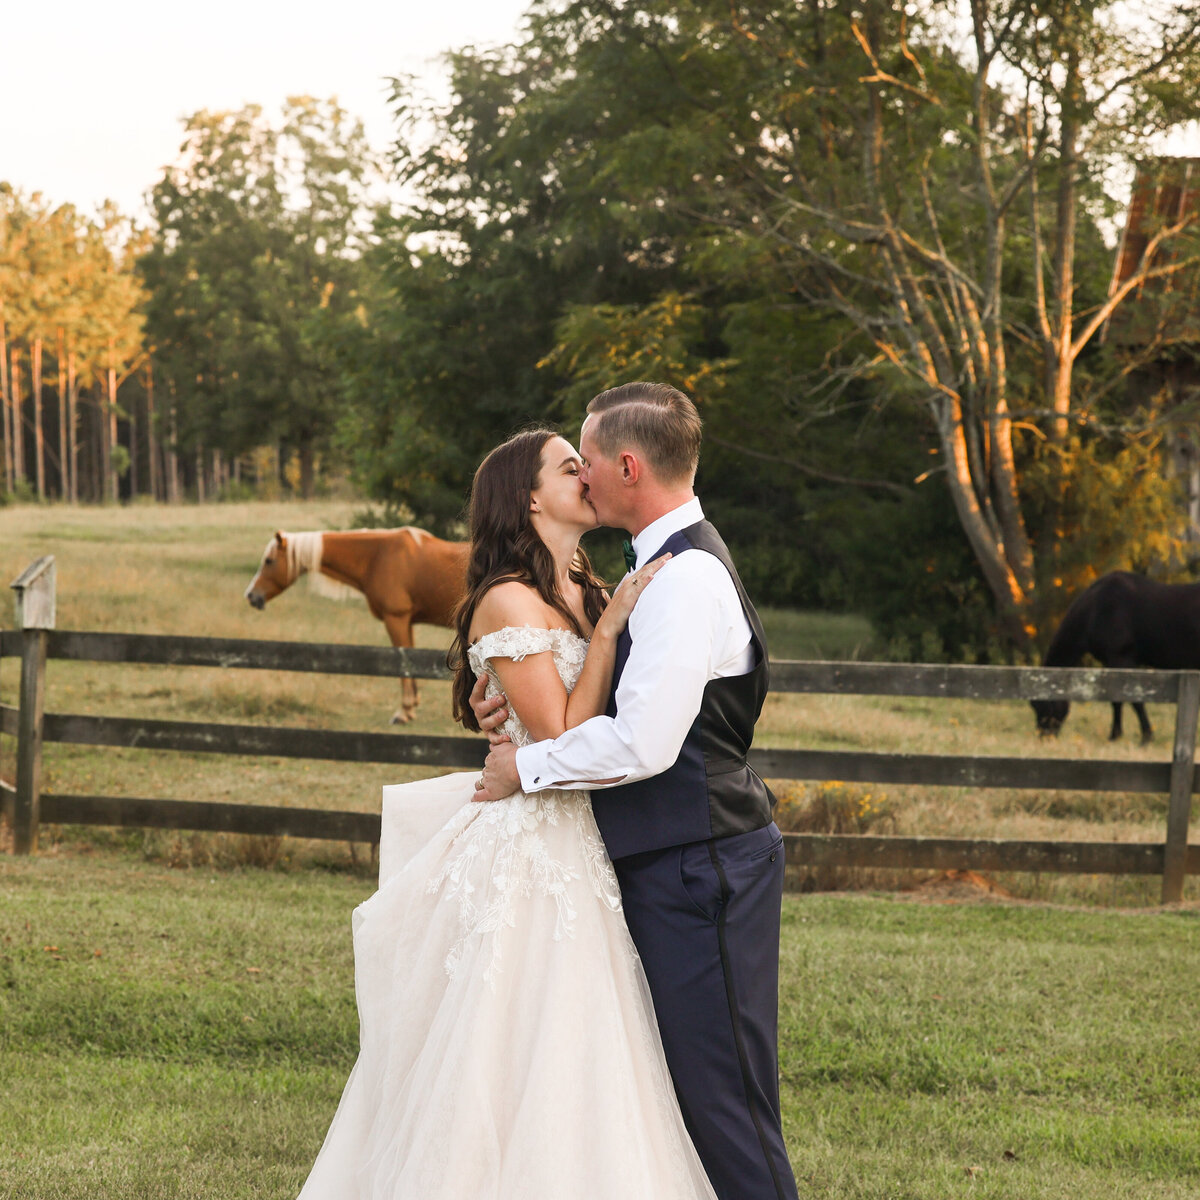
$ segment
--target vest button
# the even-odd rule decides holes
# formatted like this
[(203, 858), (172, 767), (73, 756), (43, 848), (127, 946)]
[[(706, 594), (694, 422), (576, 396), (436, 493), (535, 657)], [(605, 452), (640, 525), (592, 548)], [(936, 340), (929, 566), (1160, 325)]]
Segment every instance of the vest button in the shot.
[(772, 852), (768, 860), (772, 862), (776, 861), (776, 856), (777, 858), (776, 852)]

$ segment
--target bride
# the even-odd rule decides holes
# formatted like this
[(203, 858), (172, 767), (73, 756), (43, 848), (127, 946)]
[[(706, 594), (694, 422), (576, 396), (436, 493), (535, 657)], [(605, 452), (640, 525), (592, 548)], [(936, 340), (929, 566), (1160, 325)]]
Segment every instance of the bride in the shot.
[[(385, 788), (378, 891), (352, 914), (361, 1051), (300, 1200), (716, 1200), (681, 1118), (664, 1057), (644, 972), (624, 922), (620, 893), (585, 792), (551, 791), (473, 804), (475, 772)], [(547, 429), (518, 434), (488, 454), (476, 473), (471, 498), (471, 556), (453, 650), (455, 718), (478, 730), (468, 699), (477, 673), (489, 676), (489, 695), (501, 689), (511, 704), (505, 731), (516, 745), (556, 735), (604, 711), (611, 683), (616, 639), (665, 556), (627, 578), (609, 602), (577, 541), (598, 522), (579, 481), (580, 459), (568, 442)]]

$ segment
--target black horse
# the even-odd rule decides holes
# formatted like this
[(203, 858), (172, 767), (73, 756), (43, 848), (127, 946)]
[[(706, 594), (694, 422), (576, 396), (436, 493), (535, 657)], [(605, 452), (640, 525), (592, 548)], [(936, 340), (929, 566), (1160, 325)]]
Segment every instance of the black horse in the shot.
[[(1168, 585), (1133, 573), (1120, 571), (1102, 576), (1074, 600), (1063, 619), (1043, 660), (1046, 666), (1076, 666), (1089, 653), (1106, 668), (1200, 669), (1200, 583)], [(1056, 736), (1066, 718), (1070, 703), (1058, 700), (1032, 701), (1039, 733)], [(1144, 744), (1152, 740), (1152, 728), (1143, 703), (1133, 702)], [(1114, 702), (1110, 741), (1122, 734), (1121, 702)]]

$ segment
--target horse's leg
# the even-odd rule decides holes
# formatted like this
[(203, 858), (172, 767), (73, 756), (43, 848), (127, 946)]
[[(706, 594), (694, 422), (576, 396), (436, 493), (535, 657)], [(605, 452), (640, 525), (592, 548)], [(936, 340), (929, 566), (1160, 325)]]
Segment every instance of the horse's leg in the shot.
[(1133, 707), (1138, 719), (1141, 731), (1141, 743), (1144, 745), (1151, 743), (1153, 736), (1153, 729), (1148, 717), (1144, 703), (1140, 702), (1133, 702)]
[[(393, 646), (411, 649), (413, 644), (411, 612), (385, 614), (383, 620)], [(401, 681), (401, 707), (392, 714), (391, 724), (407, 723), (412, 720), (419, 698), (416, 680), (406, 676)]]
[(1118, 740), (1122, 735), (1122, 702), (1112, 702), (1113, 716), (1111, 728), (1109, 736), (1110, 741)]

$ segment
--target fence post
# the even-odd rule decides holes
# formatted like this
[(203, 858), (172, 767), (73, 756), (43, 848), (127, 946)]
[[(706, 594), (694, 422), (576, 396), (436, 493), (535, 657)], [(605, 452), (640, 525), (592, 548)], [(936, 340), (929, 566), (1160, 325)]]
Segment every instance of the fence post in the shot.
[(1200, 715), (1200, 671), (1180, 673), (1176, 709), (1176, 722), (1164, 861), (1162, 903), (1181, 901), (1185, 877), (1197, 734), (1197, 722)]
[(53, 555), (38, 559), (10, 585), (15, 591), (16, 623), (23, 637), (19, 699), (16, 791), (13, 812), (13, 852), (21, 855), (36, 852), (39, 820), (45, 681), (48, 630), (54, 628), (56, 611), (55, 594), (55, 560)]

